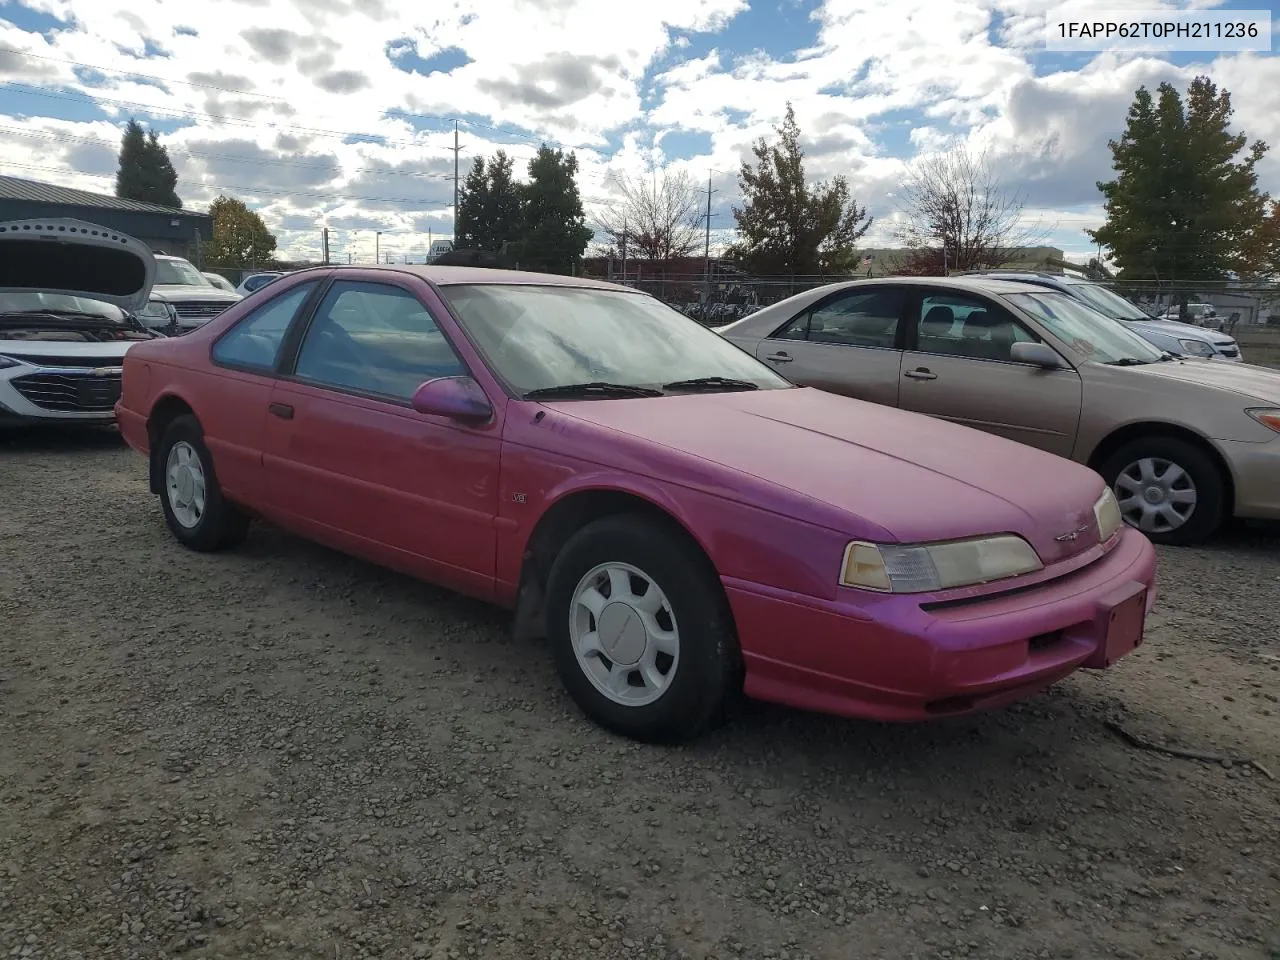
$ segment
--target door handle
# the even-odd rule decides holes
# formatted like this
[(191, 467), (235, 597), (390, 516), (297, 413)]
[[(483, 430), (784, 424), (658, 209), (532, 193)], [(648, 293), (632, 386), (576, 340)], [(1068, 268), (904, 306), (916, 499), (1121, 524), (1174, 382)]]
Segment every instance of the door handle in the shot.
[(781, 363), (792, 362), (793, 359), (786, 352), (779, 352), (764, 358), (768, 361), (776, 363)]
[(272, 414), (282, 419), (288, 420), (293, 418), (294, 414), (294, 407), (285, 403), (269, 403), (268, 411)]
[(917, 380), (932, 380), (937, 379), (937, 375), (927, 369), (922, 367), (917, 369), (905, 372), (904, 377)]

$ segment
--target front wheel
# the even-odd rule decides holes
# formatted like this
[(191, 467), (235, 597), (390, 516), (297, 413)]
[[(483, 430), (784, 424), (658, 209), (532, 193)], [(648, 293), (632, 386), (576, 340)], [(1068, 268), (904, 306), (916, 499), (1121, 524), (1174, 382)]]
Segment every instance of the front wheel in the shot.
[(162, 482), (161, 501), (166, 522), (170, 530), (181, 543), (197, 551), (210, 552), (233, 546), (244, 540), (250, 519), (238, 507), (224, 499), (218, 485), (211, 456), (203, 440), (201, 428), (195, 417), (187, 415), (174, 419), (164, 431), (157, 453)]
[(586, 714), (607, 729), (644, 742), (673, 743), (692, 739), (720, 720), (731, 697), (740, 688), (738, 648), (731, 617), (720, 582), (701, 553), (684, 538), (647, 518), (626, 515), (603, 518), (584, 527), (569, 540), (552, 566), (547, 589), (548, 632), (558, 673), (571, 697)]
[(1174, 437), (1148, 437), (1131, 441), (1109, 456), (1102, 466), (1101, 473), (1114, 490), (1125, 521), (1143, 532), (1155, 543), (1167, 545), (1194, 545), (1210, 539), (1224, 523), (1227, 499), (1226, 483), (1218, 466), (1208, 454), (1193, 444)]

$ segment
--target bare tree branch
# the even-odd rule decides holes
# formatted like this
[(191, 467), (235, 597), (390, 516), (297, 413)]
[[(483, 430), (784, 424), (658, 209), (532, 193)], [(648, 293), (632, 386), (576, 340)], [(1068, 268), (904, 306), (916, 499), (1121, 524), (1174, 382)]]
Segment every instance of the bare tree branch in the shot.
[(617, 181), (622, 193), (622, 202), (597, 214), (596, 225), (608, 238), (609, 245), (622, 248), (624, 231), (628, 254), (633, 257), (662, 261), (688, 256), (698, 247), (701, 234), (700, 193), (685, 171), (664, 170)]
[(930, 254), (917, 258), (922, 264), (942, 260), (948, 269), (971, 270), (999, 267), (1017, 256), (1017, 251), (1042, 243), (1048, 232), (1037, 225), (1028, 227), (1022, 224), (1023, 198), (1005, 191), (992, 170), (985, 151), (975, 157), (962, 145), (948, 152), (926, 156), (916, 161), (900, 194), (905, 223), (898, 231), (898, 238), (908, 249)]

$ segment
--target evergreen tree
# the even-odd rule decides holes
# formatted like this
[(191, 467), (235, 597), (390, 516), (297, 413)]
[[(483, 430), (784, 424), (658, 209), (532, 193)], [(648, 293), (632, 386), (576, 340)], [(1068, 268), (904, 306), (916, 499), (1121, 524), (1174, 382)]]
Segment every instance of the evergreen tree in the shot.
[(181, 210), (182, 204), (176, 193), (177, 176), (165, 148), (154, 131), (147, 134), (136, 120), (130, 119), (122, 138), (116, 182), (116, 197), (152, 203)]
[(565, 154), (559, 149), (553, 150), (544, 144), (529, 164), (529, 182), (522, 187), (522, 226), (517, 255), (521, 268), (550, 273), (571, 274), (593, 236), (593, 231), (587, 226), (576, 178), (578, 164), (574, 153)]
[(1229, 91), (1220, 91), (1206, 76), (1193, 79), (1185, 102), (1171, 83), (1160, 84), (1156, 100), (1145, 87), (1137, 89), (1122, 137), (1110, 142), (1116, 178), (1099, 184), (1108, 218), (1101, 228), (1088, 232), (1093, 240), (1109, 249), (1123, 280), (1170, 281), (1223, 280), (1233, 273), (1255, 273), (1259, 253), (1270, 246), (1261, 241), (1269, 198), (1257, 189), (1256, 166), (1268, 149), (1261, 140), (1249, 145), (1245, 134), (1233, 134), (1228, 127), (1232, 113)]
[(850, 272), (856, 264), (856, 243), (873, 224), (865, 209), (855, 202), (843, 175), (811, 186), (806, 180), (799, 128), (790, 102), (783, 123), (777, 128), (778, 142), (772, 145), (762, 138), (752, 147), (756, 165), (742, 163), (738, 180), (746, 202), (733, 210), (740, 240), (730, 248), (730, 256), (740, 261), (747, 270), (758, 275), (782, 275), (799, 276)]
[(520, 186), (513, 178), (513, 160), (500, 149), (490, 161), (477, 157), (459, 193), (458, 222), (455, 228), (455, 248), (502, 252), (505, 245), (517, 239), (521, 228), (521, 203)]

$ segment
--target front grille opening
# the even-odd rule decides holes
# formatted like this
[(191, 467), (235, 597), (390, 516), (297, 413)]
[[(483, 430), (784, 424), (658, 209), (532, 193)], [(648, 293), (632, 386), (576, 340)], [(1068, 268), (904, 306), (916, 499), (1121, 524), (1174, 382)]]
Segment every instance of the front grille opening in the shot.
[(1028, 652), (1033, 655), (1044, 651), (1050, 649), (1063, 641), (1064, 637), (1063, 631), (1060, 630), (1034, 636), (1028, 642)]
[(99, 413), (112, 411), (121, 394), (121, 377), (117, 375), (98, 376), (71, 374), (33, 374), (13, 379), (11, 383), (20, 394), (37, 407), (54, 412), (92, 412)]

